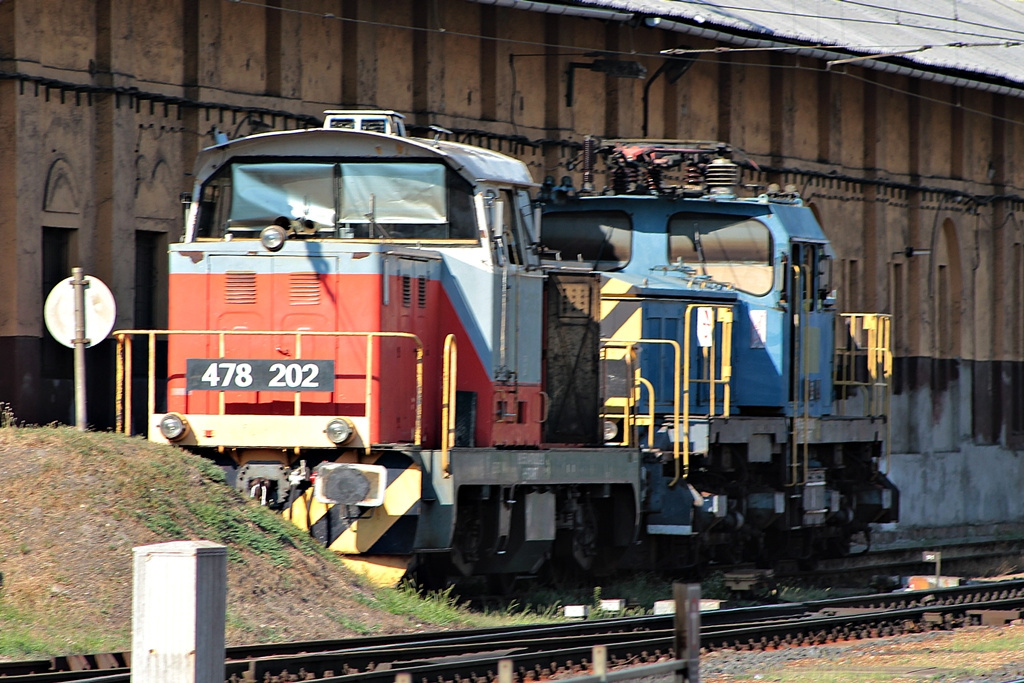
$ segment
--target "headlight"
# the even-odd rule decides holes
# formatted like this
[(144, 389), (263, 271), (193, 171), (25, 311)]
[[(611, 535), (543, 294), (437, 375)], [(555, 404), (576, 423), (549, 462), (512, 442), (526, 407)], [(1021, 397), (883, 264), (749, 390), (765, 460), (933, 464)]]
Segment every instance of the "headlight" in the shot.
[(354, 425), (348, 420), (344, 418), (335, 418), (328, 423), (325, 432), (329, 440), (336, 445), (342, 445), (350, 440), (354, 433)]
[(281, 226), (275, 225), (270, 225), (263, 229), (260, 234), (260, 240), (263, 247), (270, 251), (276, 251), (280, 250), (287, 239), (287, 232)]
[(603, 424), (603, 434), (605, 442), (610, 442), (616, 439), (619, 433), (619, 429), (617, 423), (611, 420), (605, 420)]
[(160, 421), (159, 428), (162, 435), (169, 441), (176, 441), (182, 439), (187, 432), (187, 424), (183, 417), (175, 413), (168, 413)]

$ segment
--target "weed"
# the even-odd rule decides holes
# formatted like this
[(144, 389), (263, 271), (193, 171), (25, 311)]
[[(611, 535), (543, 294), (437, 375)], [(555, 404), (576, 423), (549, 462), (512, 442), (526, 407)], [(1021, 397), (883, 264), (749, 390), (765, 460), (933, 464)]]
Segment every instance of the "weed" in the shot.
[(453, 587), (449, 586), (445, 590), (422, 593), (416, 583), (404, 582), (396, 588), (378, 590), (376, 594), (378, 606), (393, 614), (407, 616), (421, 623), (444, 626), (457, 625), (467, 625), (471, 620), (467, 612), (458, 606), (458, 600), (452, 595)]
[(708, 574), (701, 582), (701, 598), (725, 600), (733, 597), (732, 593), (725, 583), (725, 577), (723, 573), (716, 571)]
[(123, 648), (119, 646), (125, 638), (125, 634), (114, 632), (83, 632), (79, 629), (62, 629), (58, 626), (67, 626), (66, 622), (55, 614), (43, 617), (36, 613), (28, 613), (0, 603), (0, 656), (16, 658), (23, 658), (42, 653), (54, 653), (71, 651), (84, 652), (108, 652)]
[(0, 402), (0, 428), (13, 428), (18, 426), (13, 408), (10, 403)]
[(341, 627), (358, 635), (364, 636), (373, 634), (379, 632), (379, 627), (375, 626), (369, 626), (359, 621), (354, 620), (346, 616), (333, 614), (329, 612), (328, 615), (338, 623)]

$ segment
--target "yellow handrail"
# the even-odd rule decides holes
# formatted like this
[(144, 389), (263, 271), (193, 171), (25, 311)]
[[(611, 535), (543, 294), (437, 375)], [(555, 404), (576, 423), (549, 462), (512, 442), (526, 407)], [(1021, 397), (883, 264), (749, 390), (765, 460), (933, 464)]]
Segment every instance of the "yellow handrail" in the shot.
[[(683, 348), (676, 340), (643, 338), (639, 339), (602, 339), (602, 353), (608, 348), (625, 348), (632, 358), (635, 346), (643, 344), (664, 344), (673, 346), (675, 357), (673, 372), (673, 460), (675, 464), (675, 475), (669, 486), (674, 486), (682, 478), (689, 474), (690, 388), (692, 383), (709, 383), (709, 407), (708, 418), (715, 416), (717, 407), (716, 385), (723, 385), (723, 403), (722, 416), (729, 417), (731, 394), (731, 341), (733, 314), (731, 306), (699, 304), (690, 304), (685, 308), (684, 319)], [(699, 308), (712, 309), (713, 321), (722, 323), (721, 360), (713, 337), (708, 356), (709, 374), (708, 379), (691, 379), (690, 360), (691, 319), (693, 311)], [(637, 375), (627, 401), (624, 418), (624, 446), (632, 442), (625, 436), (632, 427), (633, 400), (632, 395), (637, 383), (641, 382), (648, 387), (652, 407), (650, 419), (649, 436), (653, 430), (653, 406), (655, 399), (653, 385), (644, 378)], [(720, 362), (721, 370), (716, 377), (717, 367)], [(683, 423), (680, 433), (680, 419)], [(680, 454), (680, 440), (683, 444)]]
[[(846, 413), (848, 399), (854, 390), (863, 389), (865, 393), (863, 412), (866, 417), (886, 417), (885, 471), (888, 471), (891, 448), (891, 422), (888, 418), (891, 406), (892, 355), (891, 346), (891, 315), (872, 313), (843, 313), (837, 320), (837, 328), (835, 338), (835, 366), (841, 369), (834, 382), (839, 390), (839, 407), (842, 415)], [(863, 362), (866, 376), (863, 380), (857, 378), (856, 368), (859, 362)]]
[[(156, 336), (217, 336), (219, 357), (223, 359), (225, 351), (225, 336), (276, 336), (295, 335), (297, 354), (301, 349), (301, 338), (306, 337), (367, 337), (366, 392), (366, 414), (368, 418), (372, 413), (372, 340), (376, 338), (391, 338), (408, 339), (416, 343), (416, 407), (414, 437), (415, 446), (421, 445), (422, 438), (423, 386), (423, 344), (416, 334), (401, 332), (338, 332), (316, 331), (252, 330), (144, 330), (128, 329), (115, 331), (113, 335), (118, 341), (116, 364), (116, 376), (118, 383), (116, 394), (116, 431), (129, 434), (131, 430), (132, 383), (131, 379), (132, 361), (131, 357), (132, 339), (135, 335), (146, 335), (149, 339), (148, 406), (150, 415), (155, 414), (156, 398), (155, 355)], [(225, 414), (225, 391), (220, 391), (218, 396), (219, 414)], [(301, 405), (299, 392), (295, 392), (295, 416), (301, 415)]]
[(443, 359), (442, 391), (443, 395), (442, 406), (442, 433), (441, 437), (442, 465), (443, 476), (447, 478), (451, 476), (449, 454), (455, 440), (455, 418), (457, 370), (457, 346), (454, 334), (448, 334), (444, 342)]
[(800, 415), (801, 393), (803, 401), (804, 450), (803, 454), (804, 474), (804, 483), (806, 483), (809, 467), (809, 405), (810, 383), (808, 371), (808, 351), (806, 341), (806, 322), (804, 314), (804, 305), (811, 300), (807, 289), (806, 265), (793, 265), (794, 279), (794, 292), (803, 291), (799, 309), (794, 306), (796, 327), (793, 343), (798, 345), (800, 373), (803, 377), (803, 382), (793, 382), (790, 472), (789, 487), (801, 484), (800, 469), (800, 459), (798, 455), (798, 422)]
[[(680, 400), (680, 359), (681, 353), (679, 344), (676, 340), (654, 339), (636, 339), (632, 340), (616, 339), (601, 339), (605, 347), (624, 348), (631, 354), (634, 347), (639, 344), (663, 344), (672, 346), (675, 354), (674, 373), (673, 420), (674, 434), (678, 437), (679, 432)], [(678, 438), (674, 438), (673, 455), (676, 465), (677, 481), (679, 477), (679, 449)], [(634, 391), (631, 386), (630, 392)]]
[(648, 444), (653, 444), (654, 438), (655, 408), (656, 399), (653, 384), (649, 381), (641, 376), (636, 376), (634, 386), (642, 386), (647, 388), (649, 395), (649, 407), (647, 420), (648, 422)]
[[(724, 384), (723, 396), (724, 404), (723, 417), (729, 417), (729, 402), (731, 398), (731, 353), (732, 309), (728, 306), (710, 306), (706, 303), (698, 304), (694, 303), (687, 306), (684, 317), (684, 330), (683, 409), (684, 475), (688, 475), (689, 464), (690, 402), (689, 398), (691, 382), (707, 382), (709, 386), (709, 402), (707, 418), (715, 417), (716, 399), (715, 387), (720, 383)], [(701, 308), (710, 309), (714, 312), (713, 320), (723, 323), (722, 375), (720, 379), (715, 378), (716, 357), (713, 352), (715, 346), (713, 334), (711, 346), (704, 349), (706, 359), (709, 347), (711, 351), (709, 362), (709, 377), (704, 380), (691, 380), (690, 363), (691, 315), (693, 311)], [(670, 485), (674, 485), (679, 480), (677, 467), (677, 476)]]

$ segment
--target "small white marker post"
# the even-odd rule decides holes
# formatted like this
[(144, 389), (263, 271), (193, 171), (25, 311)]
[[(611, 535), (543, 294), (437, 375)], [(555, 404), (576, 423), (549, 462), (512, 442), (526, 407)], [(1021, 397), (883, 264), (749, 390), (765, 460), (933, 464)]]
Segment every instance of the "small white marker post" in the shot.
[(922, 561), (930, 563), (935, 563), (936, 567), (935, 574), (935, 588), (940, 588), (941, 568), (941, 551), (923, 551), (922, 556)]
[(607, 646), (601, 645), (595, 645), (592, 649), (593, 675), (599, 677), (601, 681), (607, 680)]
[(131, 683), (222, 683), (225, 679), (225, 628), (227, 555), (225, 547), (208, 541), (180, 541), (133, 548), (133, 630)]
[(499, 683), (514, 683), (514, 661), (508, 658), (499, 660), (498, 665), (498, 679)]

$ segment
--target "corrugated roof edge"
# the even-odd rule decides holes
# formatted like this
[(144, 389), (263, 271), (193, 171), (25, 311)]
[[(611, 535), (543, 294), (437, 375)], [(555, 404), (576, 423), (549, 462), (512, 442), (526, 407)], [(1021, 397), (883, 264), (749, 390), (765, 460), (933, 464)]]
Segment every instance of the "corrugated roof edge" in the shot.
[[(467, 0), (481, 4), (494, 5), (529, 11), (627, 22), (635, 14), (662, 17), (656, 28), (709, 39), (744, 47), (792, 48), (791, 54), (799, 54), (829, 61), (857, 57), (870, 57), (857, 62), (859, 66), (873, 70), (1018, 98), (1024, 97), (1024, 73), (1017, 79), (979, 69), (932, 65), (909, 56), (882, 56), (871, 58), (872, 51), (836, 47), (836, 52), (820, 47), (825, 41), (813, 44), (739, 20), (727, 21), (715, 12), (717, 8), (711, 4), (697, 5), (663, 0), (577, 0), (570, 4), (529, 0)], [(693, 23), (669, 20), (663, 17), (676, 17)]]

